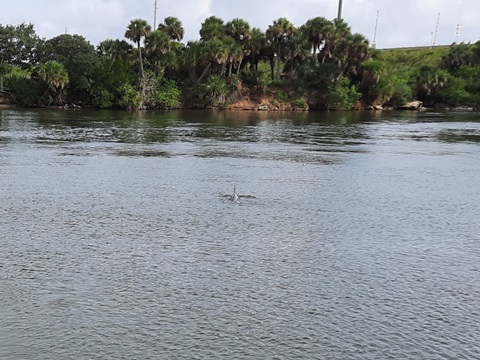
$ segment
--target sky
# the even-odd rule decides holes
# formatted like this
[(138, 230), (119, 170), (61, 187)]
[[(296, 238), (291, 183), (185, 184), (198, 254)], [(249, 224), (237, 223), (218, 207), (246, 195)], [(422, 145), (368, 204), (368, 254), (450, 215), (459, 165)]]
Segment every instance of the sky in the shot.
[[(449, 45), (455, 42), (475, 42), (480, 40), (480, 0), (343, 0), (342, 18), (350, 25), (352, 32), (364, 34), (371, 43), (375, 40), (377, 48), (384, 48), (437, 45)], [(108, 39), (124, 39), (124, 33), (131, 20), (138, 18), (146, 19), (153, 27), (154, 21), (154, 0), (0, 0), (0, 25), (17, 25), (24, 22), (33, 24), (37, 33), (40, 37), (48, 39), (64, 33), (82, 35), (93, 45), (97, 45), (102, 41)], [(263, 31), (278, 18), (285, 17), (296, 26), (300, 26), (310, 19), (320, 15), (331, 20), (337, 17), (339, 1), (334, 0), (157, 0), (157, 26), (166, 16), (174, 16), (182, 21), (185, 31), (184, 42), (199, 39), (199, 31), (201, 24), (207, 17), (214, 15), (221, 18), (226, 22), (235, 18), (242, 18), (252, 26), (258, 27)], [(457, 24), (460, 30), (457, 37)]]

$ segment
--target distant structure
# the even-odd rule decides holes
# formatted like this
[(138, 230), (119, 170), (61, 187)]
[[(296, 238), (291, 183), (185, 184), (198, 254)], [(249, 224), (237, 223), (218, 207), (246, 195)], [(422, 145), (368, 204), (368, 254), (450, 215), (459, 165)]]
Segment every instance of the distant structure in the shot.
[(376, 49), (377, 45), (376, 43), (376, 39), (378, 23), (379, 14), (379, 10), (377, 10), (377, 14), (375, 27), (374, 36), (372, 44), (372, 48), (375, 49)]
[(337, 18), (339, 21), (342, 17), (342, 14), (343, 0), (339, 0), (338, 13)]
[(154, 3), (154, 19), (153, 30), (155, 31), (156, 29), (157, 7), (158, 0), (155, 0)]
[(455, 38), (455, 43), (458, 44), (458, 38), (459, 40), (461, 26), (458, 24), (456, 25)]
[(436, 32), (432, 33), (433, 37), (432, 35), (433, 39), (432, 42), (432, 46), (435, 46), (436, 44), (436, 40), (438, 32), (439, 23), (440, 17), (440, 11), (438, 14), (436, 26), (435, 31)]

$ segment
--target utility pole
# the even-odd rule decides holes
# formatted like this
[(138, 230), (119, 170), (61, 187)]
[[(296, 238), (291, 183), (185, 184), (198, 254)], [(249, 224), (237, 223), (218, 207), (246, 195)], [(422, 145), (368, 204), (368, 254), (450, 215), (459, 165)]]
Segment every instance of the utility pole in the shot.
[(434, 35), (433, 39), (432, 46), (435, 46), (436, 44), (436, 40), (438, 31), (440, 16), (440, 11), (438, 14), (436, 26)]
[(154, 23), (153, 30), (155, 31), (156, 29), (157, 7), (158, 0), (155, 0), (154, 5)]
[(376, 24), (375, 25), (374, 38), (372, 44), (372, 48), (375, 49), (376, 49), (376, 39), (378, 23), (379, 14), (379, 10), (377, 10)]
[(338, 12), (337, 19), (338, 20), (339, 20), (343, 17), (342, 16), (343, 0), (339, 0)]

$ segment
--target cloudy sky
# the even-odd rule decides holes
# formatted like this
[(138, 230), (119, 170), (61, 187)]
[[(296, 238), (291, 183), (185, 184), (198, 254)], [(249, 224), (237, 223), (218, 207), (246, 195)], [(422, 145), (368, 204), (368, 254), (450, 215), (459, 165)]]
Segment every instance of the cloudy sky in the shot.
[[(459, 42), (477, 42), (480, 38), (480, 0), (343, 0), (343, 17), (351, 27), (352, 31), (364, 34), (370, 41), (374, 41), (376, 20), (379, 13), (376, 40), (377, 48), (430, 45), (435, 38), (438, 45), (450, 44), (456, 41), (456, 26), (460, 24)], [(132, 19), (143, 18), (153, 25), (154, 19), (154, 0), (18, 0), (14, 1), (0, 0), (0, 24), (4, 25), (9, 24), (16, 25), (24, 22), (33, 23), (38, 35), (48, 39), (66, 32), (84, 36), (94, 45), (105, 39), (123, 38), (127, 26)], [(238, 17), (263, 30), (277, 18), (286, 17), (296, 26), (302, 25), (310, 18), (321, 16), (331, 19), (337, 16), (338, 0), (158, 0), (157, 24), (167, 16), (175, 16), (181, 20), (185, 29), (185, 41), (199, 39), (198, 32), (201, 24), (208, 16), (215, 15), (227, 21)]]

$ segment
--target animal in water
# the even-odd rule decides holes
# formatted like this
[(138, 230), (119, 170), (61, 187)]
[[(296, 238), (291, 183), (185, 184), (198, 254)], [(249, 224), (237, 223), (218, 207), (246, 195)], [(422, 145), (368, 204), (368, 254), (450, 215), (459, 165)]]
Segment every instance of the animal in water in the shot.
[(240, 203), (238, 194), (236, 193), (236, 189), (234, 185), (234, 189), (232, 195), (230, 195), (229, 200), (233, 202)]

